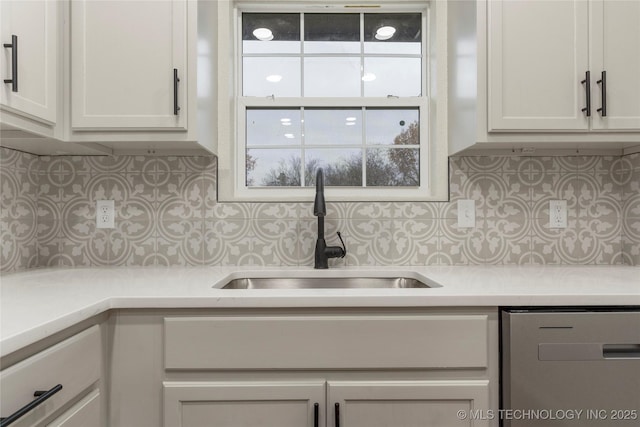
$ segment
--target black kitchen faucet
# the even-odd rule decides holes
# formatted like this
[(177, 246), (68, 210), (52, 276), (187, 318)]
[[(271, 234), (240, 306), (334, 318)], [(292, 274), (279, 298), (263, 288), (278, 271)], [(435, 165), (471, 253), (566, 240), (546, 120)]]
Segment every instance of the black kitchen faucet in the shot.
[(346, 254), (346, 248), (342, 239), (340, 232), (336, 232), (342, 244), (342, 247), (336, 246), (327, 246), (324, 237), (324, 218), (326, 215), (326, 204), (324, 196), (324, 180), (322, 168), (318, 168), (316, 175), (316, 192), (314, 204), (314, 216), (318, 216), (318, 235), (315, 248), (315, 260), (314, 269), (328, 269), (328, 258), (344, 258)]

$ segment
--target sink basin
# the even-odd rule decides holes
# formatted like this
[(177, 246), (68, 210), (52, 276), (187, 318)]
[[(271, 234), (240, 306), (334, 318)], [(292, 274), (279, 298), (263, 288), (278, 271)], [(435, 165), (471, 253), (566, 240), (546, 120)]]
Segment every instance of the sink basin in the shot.
[(433, 282), (425, 283), (416, 279), (408, 278), (389, 278), (371, 277), (333, 278), (316, 277), (312, 278), (241, 278), (232, 280), (221, 289), (316, 289), (320, 288), (339, 289), (380, 288), (428, 288), (439, 287), (441, 286)]

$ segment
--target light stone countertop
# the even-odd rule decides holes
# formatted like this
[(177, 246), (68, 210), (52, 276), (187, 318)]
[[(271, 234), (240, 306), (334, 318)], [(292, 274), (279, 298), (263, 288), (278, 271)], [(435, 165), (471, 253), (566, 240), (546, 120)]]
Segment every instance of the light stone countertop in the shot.
[[(309, 267), (226, 267), (102, 268), (36, 269), (0, 277), (0, 357), (8, 354), (109, 309), (132, 308), (219, 308), (302, 307), (485, 307), (508, 306), (640, 306), (640, 267), (618, 266), (490, 266), (422, 267), (407, 266), (403, 267), (362, 267), (315, 270)], [(219, 288), (233, 278), (246, 277), (404, 277), (436, 281), (441, 287), (426, 289), (336, 289), (272, 290), (223, 290)]]

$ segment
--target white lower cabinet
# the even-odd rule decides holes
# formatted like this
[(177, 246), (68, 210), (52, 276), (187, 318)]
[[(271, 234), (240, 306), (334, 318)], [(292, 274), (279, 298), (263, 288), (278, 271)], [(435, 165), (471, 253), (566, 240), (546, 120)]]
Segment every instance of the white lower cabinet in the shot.
[[(320, 419), (320, 406), (325, 407), (325, 382), (283, 382), (273, 381), (271, 382), (164, 382), (164, 426), (197, 427), (207, 426), (226, 427), (245, 426), (314, 427), (315, 404), (318, 404), (318, 415)], [(321, 420), (324, 424), (324, 415)]]
[[(1, 416), (5, 418), (5, 423), (12, 421), (12, 426), (66, 426), (98, 427), (102, 426), (100, 383), (102, 372), (102, 345), (100, 327), (95, 325), (75, 335), (4, 369), (0, 373), (0, 406)], [(40, 403), (20, 416), (17, 414), (28, 404), (38, 402), (39, 398)], [(42, 392), (46, 392), (50, 397), (45, 399)], [(70, 405), (70, 409), (64, 409)]]
[(379, 381), (336, 381), (321, 382), (164, 382), (164, 400), (165, 426), (188, 427), (214, 426), (219, 427), (251, 427), (268, 426), (291, 427), (341, 427), (409, 427), (435, 425), (442, 426), (488, 426), (488, 420), (470, 420), (469, 415), (474, 408), (489, 408), (489, 380)]
[(488, 420), (471, 420), (469, 415), (474, 408), (489, 408), (489, 380), (434, 380), (432, 381), (330, 381), (328, 385), (327, 400), (329, 414), (327, 427), (388, 427), (445, 426), (449, 427), (460, 426), (488, 426)]
[(40, 343), (0, 359), (0, 416), (9, 417), (34, 400), (34, 392), (55, 390), (52, 396), (17, 420), (14, 426), (83, 427), (290, 427), (377, 427), (458, 426), (497, 427), (497, 420), (472, 417), (471, 413), (488, 413), (498, 408), (498, 309), (412, 308), (275, 309), (137, 309), (114, 310), (71, 331), (63, 332), (60, 339), (51, 338), (51, 344)]
[(498, 420), (471, 418), (471, 411), (487, 414), (498, 409), (498, 309), (410, 308), (270, 309), (121, 310), (113, 313), (110, 320), (110, 361), (109, 418), (111, 425), (145, 427), (276, 427), (380, 427), (456, 426), (498, 427)]

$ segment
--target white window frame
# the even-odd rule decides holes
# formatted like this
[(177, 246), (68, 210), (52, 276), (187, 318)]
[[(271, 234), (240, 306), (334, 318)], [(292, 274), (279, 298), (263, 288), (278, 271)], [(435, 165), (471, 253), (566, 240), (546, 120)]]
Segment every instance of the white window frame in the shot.
[[(448, 195), (446, 72), (446, 1), (432, 1), (425, 10), (425, 1), (412, 1), (382, 4), (368, 1), (357, 1), (358, 5), (381, 5), (375, 9), (363, 8), (349, 8), (348, 12), (356, 13), (372, 11), (386, 13), (415, 11), (416, 6), (422, 10), (429, 34), (423, 36), (424, 69), (422, 85), (424, 94), (420, 97), (386, 98), (304, 98), (304, 107), (347, 107), (420, 108), (420, 122), (427, 121), (429, 126), (420, 126), (420, 152), (421, 186), (414, 187), (325, 187), (326, 200), (335, 201), (447, 201)], [(241, 202), (297, 202), (313, 200), (315, 188), (279, 187), (246, 187), (245, 111), (246, 107), (299, 108), (301, 98), (252, 98), (248, 104), (241, 95), (241, 78), (240, 74), (242, 55), (239, 33), (239, 17), (242, 12), (292, 12), (319, 12), (318, 1), (304, 0), (252, 3), (230, 0), (218, 0), (218, 200)], [(345, 9), (330, 0), (324, 14)]]

